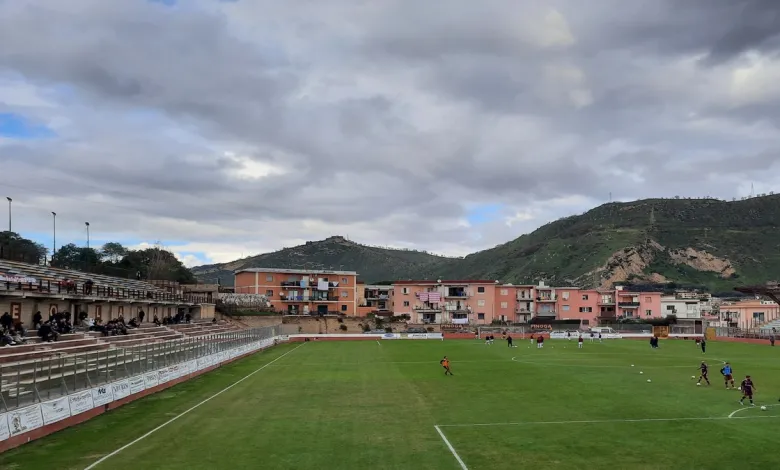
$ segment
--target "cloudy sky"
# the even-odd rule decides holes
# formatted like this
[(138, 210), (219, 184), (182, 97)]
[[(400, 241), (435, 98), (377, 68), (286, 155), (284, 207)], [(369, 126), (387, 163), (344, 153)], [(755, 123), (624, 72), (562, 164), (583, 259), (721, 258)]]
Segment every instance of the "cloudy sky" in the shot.
[[(780, 4), (775, 0), (562, 0), (517, 2), (509, 0), (233, 0), (0, 0), (0, 196), (13, 197), (13, 229), (51, 246), (52, 211), (57, 212), (57, 243), (85, 243), (85, 220), (90, 222), (93, 245), (114, 239), (132, 246), (160, 241), (191, 264), (228, 260), (340, 234), (362, 243), (417, 248), (456, 256), (504, 242), (554, 219), (581, 212), (609, 200), (681, 196), (741, 197), (756, 192), (780, 191)], [(0, 205), (0, 224), (8, 209)]]

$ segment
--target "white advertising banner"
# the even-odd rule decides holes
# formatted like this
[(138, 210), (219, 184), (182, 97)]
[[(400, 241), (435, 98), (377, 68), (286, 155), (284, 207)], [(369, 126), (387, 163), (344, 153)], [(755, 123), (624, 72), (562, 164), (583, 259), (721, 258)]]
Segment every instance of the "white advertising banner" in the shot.
[(94, 406), (97, 407), (105, 405), (113, 401), (114, 400), (112, 387), (108, 385), (103, 385), (105, 386), (98, 387), (91, 390), (93, 402)]
[(409, 339), (428, 339), (428, 334), (426, 333), (409, 333), (406, 337)]
[(123, 380), (112, 383), (111, 386), (113, 394), (115, 400), (119, 400), (126, 397), (130, 395), (130, 385), (128, 380)]
[(7, 413), (7, 424), (9, 428), (10, 436), (16, 436), (33, 430), (43, 426), (43, 419), (40, 405), (34, 405)]
[(81, 392), (75, 393), (68, 396), (70, 411), (71, 409), (71, 415), (76, 415), (90, 410), (95, 407), (91, 390), (86, 390)]
[(8, 425), (7, 414), (0, 414), (0, 441), (6, 440), (10, 438), (10, 433)]
[(428, 333), (427, 336), (428, 339), (443, 339), (443, 333)]
[(189, 372), (190, 374), (195, 373), (198, 371), (198, 364), (196, 360), (191, 360), (193, 361), (189, 361)]
[(71, 416), (69, 405), (69, 401), (67, 396), (57, 399), (41, 403), (41, 408), (43, 420), (45, 425), (51, 424), (67, 418)]
[(170, 379), (168, 368), (163, 368), (158, 371), (158, 384), (163, 384), (169, 381)]
[(145, 381), (143, 375), (140, 375), (129, 378), (129, 382), (130, 390), (130, 394), (138, 393), (145, 390)]
[(144, 374), (144, 379), (145, 389), (149, 389), (158, 385), (158, 371), (153, 371), (155, 372), (148, 372)]
[(170, 378), (169, 380), (174, 380), (179, 378), (180, 377), (181, 369), (180, 365), (176, 364), (178, 365), (173, 365), (168, 367), (168, 374)]

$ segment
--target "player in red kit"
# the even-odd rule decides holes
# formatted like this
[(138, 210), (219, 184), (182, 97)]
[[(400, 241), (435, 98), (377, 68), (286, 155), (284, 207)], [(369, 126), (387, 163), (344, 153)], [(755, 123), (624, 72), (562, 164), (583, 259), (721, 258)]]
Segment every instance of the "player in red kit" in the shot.
[(755, 406), (753, 399), (753, 395), (756, 390), (751, 378), (748, 374), (741, 383), (740, 389), (742, 390), (743, 395), (740, 401), (740, 405), (744, 405), (744, 399), (748, 398), (751, 406)]

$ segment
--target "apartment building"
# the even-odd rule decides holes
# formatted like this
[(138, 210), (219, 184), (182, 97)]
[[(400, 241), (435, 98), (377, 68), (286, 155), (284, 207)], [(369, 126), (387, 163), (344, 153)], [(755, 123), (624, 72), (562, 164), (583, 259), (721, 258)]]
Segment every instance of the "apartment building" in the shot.
[(412, 323), (449, 324), (490, 324), (497, 315), (495, 300), (498, 281), (486, 280), (455, 280), (413, 281), (397, 281), (393, 286), (393, 315), (409, 314)]
[(557, 319), (562, 320), (568, 320), (579, 319), (583, 325), (596, 325), (601, 320), (613, 321), (619, 318), (638, 318), (642, 319), (663, 317), (667, 315), (661, 311), (661, 292), (631, 292), (618, 287), (613, 290), (607, 289), (591, 289), (565, 288), (555, 287)]
[(780, 305), (772, 301), (758, 300), (751, 299), (737, 302), (725, 302), (720, 305), (720, 318), (722, 326), (744, 328), (759, 328), (769, 322), (780, 319)]
[(365, 283), (358, 281), (357, 293), (358, 297), (358, 303), (357, 312), (358, 316), (366, 316), (369, 314), (375, 314), (381, 316), (387, 316), (392, 315), (393, 305), (393, 286), (387, 285), (366, 285)]
[(351, 271), (306, 270), (261, 268), (254, 268), (235, 271), (235, 293), (265, 294), (274, 309), (292, 315), (311, 315), (342, 314), (352, 316), (357, 315), (357, 272)]
[(703, 313), (702, 302), (697, 296), (674, 294), (676, 295), (665, 295), (661, 297), (661, 306), (663, 315), (674, 315), (680, 319), (701, 319)]

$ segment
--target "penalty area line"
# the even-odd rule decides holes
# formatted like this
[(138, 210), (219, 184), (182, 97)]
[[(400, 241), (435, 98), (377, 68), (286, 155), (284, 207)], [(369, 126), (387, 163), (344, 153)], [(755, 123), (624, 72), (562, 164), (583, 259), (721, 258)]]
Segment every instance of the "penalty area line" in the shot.
[(221, 390), (167, 421), (153, 429), (145, 434), (101, 458), (85, 468), (85, 470), (91, 470), (107, 460), (123, 451), (177, 420), (187, 414), (220, 395), (224, 393), (253, 376), (267, 367), (296, 350), (306, 343), (301, 344), (279, 356)]
[(434, 427), (442, 439), (449, 450), (455, 458), (460, 466), (462, 470), (468, 470), (468, 468), (465, 464), (443, 432), (438, 425), (434, 425)]
[(575, 424), (637, 423), (648, 422), (666, 422), (699, 421), (711, 421), (735, 419), (757, 419), (780, 418), (780, 415), (744, 416), (730, 416), (725, 417), (721, 416), (717, 417), (689, 417), (667, 418), (650, 418), (628, 419), (587, 420), (538, 421), (518, 422), (488, 423), (448, 424), (442, 424), (436, 425), (437, 428), (450, 427), (475, 427), (498, 426), (517, 426)]

